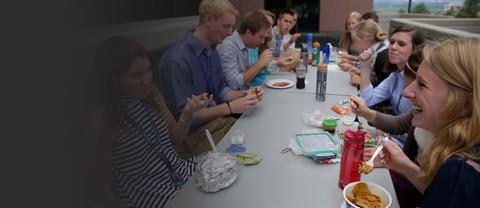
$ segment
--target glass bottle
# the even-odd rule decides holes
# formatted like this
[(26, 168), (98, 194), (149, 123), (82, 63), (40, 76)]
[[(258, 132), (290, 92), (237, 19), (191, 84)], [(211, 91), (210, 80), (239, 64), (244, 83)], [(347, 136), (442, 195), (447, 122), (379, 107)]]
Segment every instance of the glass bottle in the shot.
[(361, 176), (361, 175), (358, 169), (360, 164), (363, 160), (364, 144), (364, 140), (366, 132), (362, 131), (357, 131), (347, 130), (344, 135), (344, 143), (343, 143), (341, 160), (338, 185), (342, 191), (345, 186), (352, 182), (359, 181)]

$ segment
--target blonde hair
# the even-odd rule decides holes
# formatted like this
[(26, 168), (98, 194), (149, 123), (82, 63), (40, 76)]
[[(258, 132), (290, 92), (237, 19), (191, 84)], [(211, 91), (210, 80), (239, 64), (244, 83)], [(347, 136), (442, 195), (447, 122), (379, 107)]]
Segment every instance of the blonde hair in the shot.
[(426, 149), (420, 164), (421, 168), (420, 175), (421, 179), (427, 184), (431, 183), (437, 171), (444, 162), (453, 155), (457, 155), (476, 160), (480, 159), (480, 154), (471, 150), (480, 143), (480, 109), (477, 107), (480, 106), (480, 72), (478, 68), (480, 61), (475, 55), (480, 47), (480, 38), (467, 38), (465, 39), (451, 39), (440, 43), (426, 45), (424, 51), (425, 60), (429, 65), (433, 72), (441, 79), (447, 83), (449, 89), (448, 98), (439, 119), (439, 124), (433, 132), (434, 136), (433, 142)]
[(359, 23), (356, 30), (355, 31), (355, 35), (356, 33), (357, 37), (362, 38), (367, 37), (367, 38), (375, 40), (375, 42), (379, 42), (384, 41), (387, 37), (387, 33), (384, 32), (380, 25), (372, 21), (366, 21), (364, 20)]
[(345, 49), (349, 49), (352, 42), (351, 34), (352, 33), (348, 32), (347, 26), (347, 23), (350, 18), (354, 18), (358, 20), (356, 21), (360, 21), (361, 15), (358, 11), (353, 11), (349, 13), (350, 14), (346, 17), (345, 24), (345, 31), (340, 40), (339, 45), (340, 47)]
[(207, 15), (212, 15), (216, 18), (223, 15), (223, 14), (228, 13), (235, 15), (239, 14), (238, 13), (238, 12), (234, 6), (227, 0), (204, 0), (200, 3), (199, 8), (199, 22), (200, 24), (204, 22), (206, 14)]

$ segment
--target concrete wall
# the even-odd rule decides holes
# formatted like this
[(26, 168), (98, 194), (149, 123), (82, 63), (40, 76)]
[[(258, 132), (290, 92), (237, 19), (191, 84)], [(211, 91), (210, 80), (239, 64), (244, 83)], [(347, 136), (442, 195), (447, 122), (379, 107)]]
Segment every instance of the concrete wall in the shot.
[(480, 19), (442, 19), (422, 18), (408, 19), (396, 18), (392, 18), (390, 24), (390, 33), (393, 29), (402, 25), (414, 25), (419, 27), (423, 29), (427, 38), (433, 40), (437, 40), (442, 38), (455, 37), (460, 38), (471, 37), (475, 37), (480, 38)]
[(393, 18), (438, 18), (440, 19), (451, 18), (453, 17), (437, 15), (417, 14), (403, 14), (396, 12), (381, 12), (383, 13), (378, 13), (379, 19), (379, 23), (383, 30), (385, 31), (389, 31), (390, 25), (390, 20)]

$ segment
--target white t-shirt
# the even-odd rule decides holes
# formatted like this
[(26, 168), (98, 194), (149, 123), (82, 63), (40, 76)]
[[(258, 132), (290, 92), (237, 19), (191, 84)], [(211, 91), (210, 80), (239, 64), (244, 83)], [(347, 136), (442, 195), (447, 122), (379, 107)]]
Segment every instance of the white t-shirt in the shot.
[[(284, 50), (283, 46), (288, 43), (292, 36), (290, 33), (285, 34), (282, 38), (282, 45), (281, 50), (284, 51)], [(295, 43), (292, 43), (289, 47), (290, 49), (294, 49), (295, 47)]]
[(416, 127), (414, 131), (414, 137), (418, 146), (417, 162), (418, 161), (422, 158), (423, 152), (427, 145), (431, 142), (433, 134), (428, 131), (424, 129)]

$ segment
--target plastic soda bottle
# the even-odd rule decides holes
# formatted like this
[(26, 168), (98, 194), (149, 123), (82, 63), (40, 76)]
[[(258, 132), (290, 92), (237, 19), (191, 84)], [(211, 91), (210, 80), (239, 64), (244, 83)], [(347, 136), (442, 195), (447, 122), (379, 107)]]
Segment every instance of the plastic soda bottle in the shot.
[(296, 80), (297, 78), (296, 87), (299, 89), (304, 89), (305, 87), (305, 80), (306, 68), (304, 62), (303, 64), (303, 60), (300, 60), (300, 61), (296, 68)]
[(328, 44), (324, 44), (322, 49), (324, 56), (324, 58), (323, 63), (328, 64), (329, 64), (329, 62), (330, 48)]
[(313, 44), (313, 57), (312, 66), (317, 66), (319, 64), (321, 48), (320, 47), (320, 43), (317, 41), (316, 40)]
[(306, 64), (310, 64), (312, 61), (313, 50), (312, 46), (313, 42), (313, 34), (311, 33), (307, 33), (306, 40), (307, 38), (307, 45), (306, 43), (307, 51), (307, 59), (308, 63)]

